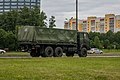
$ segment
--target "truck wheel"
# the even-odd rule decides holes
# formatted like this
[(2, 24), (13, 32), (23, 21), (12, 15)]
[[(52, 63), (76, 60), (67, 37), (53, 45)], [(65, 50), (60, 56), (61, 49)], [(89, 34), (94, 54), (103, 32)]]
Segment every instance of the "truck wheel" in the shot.
[(53, 48), (49, 46), (45, 48), (45, 56), (48, 57), (52, 57), (53, 55)]
[(35, 54), (32, 50), (30, 53), (30, 56), (35, 57)]
[(61, 47), (57, 47), (55, 50), (55, 52), (54, 56), (57, 57), (62, 57), (63, 53), (63, 51)]
[(74, 53), (68, 53), (70, 52), (66, 53), (66, 56), (69, 57), (73, 57), (74, 55)]
[(39, 57), (40, 55), (40, 53), (34, 53), (37, 55), (34, 57)]
[(36, 53), (35, 49), (34, 51), (33, 49), (30, 53), (31, 56), (34, 57), (39, 57), (40, 55), (40, 53)]
[(86, 57), (87, 55), (87, 49), (86, 48), (82, 48), (80, 53), (78, 54), (80, 58), (81, 57)]

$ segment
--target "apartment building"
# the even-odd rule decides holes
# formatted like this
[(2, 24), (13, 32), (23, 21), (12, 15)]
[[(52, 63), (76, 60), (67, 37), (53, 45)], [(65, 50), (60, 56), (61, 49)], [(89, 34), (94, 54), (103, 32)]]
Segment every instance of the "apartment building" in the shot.
[(9, 12), (7, 11), (15, 10), (19, 10), (19, 9), (24, 7), (25, 6), (29, 8), (33, 8), (35, 6), (39, 6), (40, 8), (40, 1), (42, 0), (0, 0), (0, 13)]
[(116, 32), (120, 31), (120, 15), (116, 15), (115, 18), (115, 32)]
[(109, 31), (110, 30), (113, 32), (115, 32), (115, 15), (113, 14), (106, 14), (105, 17), (105, 24), (104, 29), (105, 27), (105, 33)]
[[(110, 14), (106, 14), (105, 17), (100, 17), (92, 16), (87, 18), (87, 20), (79, 20), (78, 30), (82, 32), (96, 32), (105, 33), (109, 31), (110, 29), (112, 32), (116, 32), (120, 31), (120, 15)], [(70, 28), (68, 29), (70, 29), (73, 30), (71, 29), (76, 30), (75, 27), (76, 29), (76, 20), (74, 19), (70, 19), (68, 22), (69, 25), (70, 23)], [(66, 26), (65, 24), (64, 28)]]

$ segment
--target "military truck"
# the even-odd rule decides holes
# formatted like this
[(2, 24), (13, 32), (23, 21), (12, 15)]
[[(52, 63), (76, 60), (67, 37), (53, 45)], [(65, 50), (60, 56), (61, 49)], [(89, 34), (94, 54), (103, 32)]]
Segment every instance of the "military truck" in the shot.
[[(50, 28), (44, 28), (33, 26), (22, 26), (18, 28), (18, 36), (19, 46), (22, 51), (27, 51), (31, 53), (29, 54), (33, 57), (40, 57), (38, 56), (47, 57), (62, 57), (63, 53), (64, 54), (68, 57), (73, 57), (75, 53), (78, 54), (79, 57), (86, 57), (87, 55), (87, 50), (90, 49), (89, 44), (89, 42), (88, 33), (84, 32), (78, 32), (75, 30), (56, 29)], [(80, 39), (77, 39), (77, 37), (78, 35)], [(78, 41), (76, 40), (80, 40), (79, 42), (81, 43), (77, 43)], [(77, 48), (79, 44), (79, 47), (80, 45), (79, 49)]]

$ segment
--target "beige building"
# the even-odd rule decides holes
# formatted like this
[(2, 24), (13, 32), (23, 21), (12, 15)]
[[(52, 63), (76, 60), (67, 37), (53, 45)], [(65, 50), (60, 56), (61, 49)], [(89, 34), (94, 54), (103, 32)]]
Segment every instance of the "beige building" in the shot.
[[(64, 29), (76, 30), (76, 19), (72, 17), (72, 18), (67, 21), (64, 22)], [(80, 20), (79, 19), (78, 27), (78, 31), (82, 31), (82, 24)]]
[(96, 17), (88, 17), (87, 20), (87, 32), (91, 32), (89, 31), (95, 32), (96, 30), (96, 22), (95, 24)]
[(115, 15), (113, 14), (106, 14), (105, 17), (105, 24), (104, 29), (105, 27), (105, 33), (109, 31), (110, 30), (113, 32), (115, 32)]
[(115, 18), (115, 32), (116, 32), (120, 31), (120, 15), (116, 15)]
[[(116, 32), (120, 31), (120, 15), (116, 15), (116, 16), (113, 14), (106, 14), (105, 17), (101, 18), (101, 17), (92, 16), (87, 18), (87, 20), (79, 20), (78, 26), (78, 30), (81, 32), (96, 32), (105, 33), (109, 31), (110, 29), (112, 32)], [(76, 30), (76, 19), (75, 18), (71, 18), (68, 22), (68, 23), (65, 22), (64, 28), (67, 29)]]
[(64, 24), (64, 29), (69, 29), (69, 22), (65, 21)]

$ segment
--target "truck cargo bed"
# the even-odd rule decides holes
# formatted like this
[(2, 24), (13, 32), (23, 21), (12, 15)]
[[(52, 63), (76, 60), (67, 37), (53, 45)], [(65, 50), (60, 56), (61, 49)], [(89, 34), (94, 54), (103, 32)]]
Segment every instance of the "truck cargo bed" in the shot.
[(77, 42), (76, 38), (77, 36), (77, 31), (73, 30), (58, 29), (46, 28), (37, 27), (33, 26), (21, 26), (20, 28), (19, 26), (18, 33), (18, 41), (21, 42), (28, 43), (32, 42), (40, 44), (44, 44), (44, 43), (48, 44), (52, 43), (57, 44), (76, 44)]

